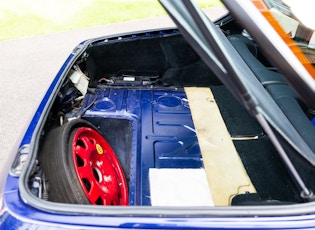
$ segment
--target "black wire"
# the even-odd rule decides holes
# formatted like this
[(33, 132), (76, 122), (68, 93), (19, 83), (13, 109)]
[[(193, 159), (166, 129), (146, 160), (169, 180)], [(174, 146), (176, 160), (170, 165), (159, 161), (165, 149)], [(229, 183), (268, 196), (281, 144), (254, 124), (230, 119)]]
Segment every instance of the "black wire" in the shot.
[(91, 108), (95, 103), (97, 98), (97, 94), (94, 89), (89, 89), (88, 87), (88, 92), (89, 94), (93, 94), (95, 96), (92, 102), (79, 114), (79, 117), (81, 117), (85, 114), (87, 110)]

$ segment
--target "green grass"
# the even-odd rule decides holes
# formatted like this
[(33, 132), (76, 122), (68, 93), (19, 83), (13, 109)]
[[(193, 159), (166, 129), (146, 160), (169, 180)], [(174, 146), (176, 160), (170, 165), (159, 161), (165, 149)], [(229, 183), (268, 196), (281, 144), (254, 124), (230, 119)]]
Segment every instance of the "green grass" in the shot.
[[(61, 31), (70, 30), (119, 22), (150, 17), (165, 15), (166, 13), (157, 0), (0, 0), (0, 40), (5, 40), (57, 32)], [(221, 5), (220, 0), (197, 0), (198, 4), (203, 8)]]

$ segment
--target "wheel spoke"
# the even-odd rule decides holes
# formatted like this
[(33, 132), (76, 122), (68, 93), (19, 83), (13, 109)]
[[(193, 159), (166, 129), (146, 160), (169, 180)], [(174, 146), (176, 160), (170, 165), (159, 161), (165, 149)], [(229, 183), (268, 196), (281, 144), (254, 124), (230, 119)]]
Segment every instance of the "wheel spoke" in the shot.
[(119, 204), (119, 198), (117, 193), (112, 193), (110, 190), (110, 189), (103, 185), (99, 185), (94, 183), (92, 186), (90, 191), (88, 195), (92, 204), (100, 204), (100, 201), (102, 205), (115, 205)]
[(90, 167), (88, 166), (90, 165), (83, 165), (85, 166), (78, 167), (77, 170), (80, 179), (85, 178), (89, 180), (89, 181), (94, 180), (94, 178)]
[(98, 197), (101, 197), (104, 192), (99, 186), (94, 183), (93, 183), (91, 187), (91, 189), (88, 194), (89, 199), (92, 204), (96, 204), (98, 199), (100, 198)]
[(102, 198), (104, 204), (107, 205), (118, 205), (120, 204), (118, 195), (116, 194), (102, 194), (101, 198)]
[(85, 136), (81, 137), (79, 137), (75, 142), (74, 150), (76, 154), (78, 154), (80, 157), (84, 162), (88, 162), (90, 159), (91, 155), (95, 150), (95, 146), (92, 142), (91, 139)]
[(86, 136), (82, 136), (81, 138), (80, 136), (80, 139), (84, 144), (87, 152), (91, 153), (91, 152), (95, 150), (95, 140), (91, 138)]
[(86, 157), (86, 149), (79, 145), (76, 145), (74, 148), (74, 153), (77, 154), (85, 163)]
[(72, 154), (74, 161), (76, 172), (82, 187), (87, 197), (92, 204), (103, 205), (126, 205), (128, 201), (127, 188), (126, 182), (120, 165), (113, 151), (103, 137), (99, 133), (92, 129), (84, 127), (77, 129), (72, 142)]

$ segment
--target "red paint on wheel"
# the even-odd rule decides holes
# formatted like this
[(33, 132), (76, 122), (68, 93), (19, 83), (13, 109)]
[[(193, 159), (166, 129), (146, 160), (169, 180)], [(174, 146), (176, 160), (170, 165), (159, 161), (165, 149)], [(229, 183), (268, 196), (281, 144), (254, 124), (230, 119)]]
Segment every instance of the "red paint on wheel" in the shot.
[(80, 181), (82, 187), (91, 204), (100, 205), (128, 205), (128, 192), (126, 180), (121, 166), (114, 152), (106, 140), (95, 130), (87, 127), (83, 127), (78, 129), (74, 135), (74, 138), (72, 144), (72, 151), (76, 173)]

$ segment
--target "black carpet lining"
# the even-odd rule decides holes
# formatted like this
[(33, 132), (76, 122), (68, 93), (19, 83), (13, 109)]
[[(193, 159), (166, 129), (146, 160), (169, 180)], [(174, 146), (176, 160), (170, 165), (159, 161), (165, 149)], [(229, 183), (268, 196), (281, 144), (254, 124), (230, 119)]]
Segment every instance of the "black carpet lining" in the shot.
[[(253, 183), (262, 202), (269, 200), (276, 200), (286, 202), (301, 202), (298, 191), (289, 174), (282, 160), (267, 136), (264, 136), (255, 140), (248, 140), (234, 141), (234, 144), (247, 172)], [(211, 88), (224, 120), (230, 133), (232, 136), (262, 134), (263, 130), (259, 124), (233, 97), (224, 86), (215, 86)]]

